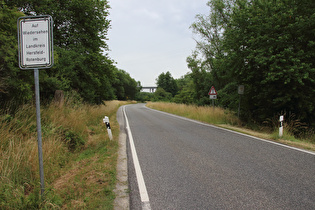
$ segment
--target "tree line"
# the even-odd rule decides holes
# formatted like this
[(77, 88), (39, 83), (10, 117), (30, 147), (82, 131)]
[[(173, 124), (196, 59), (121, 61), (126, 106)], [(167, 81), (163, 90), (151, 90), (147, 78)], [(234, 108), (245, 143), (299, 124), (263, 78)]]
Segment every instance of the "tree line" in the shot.
[[(206, 4), (209, 8), (209, 14), (197, 15), (195, 21), (191, 26), (192, 31), (199, 36), (195, 51), (186, 59), (190, 72), (176, 80), (177, 88), (176, 94), (170, 90), (166, 90), (169, 86), (160, 81), (161, 74), (157, 80), (157, 85), (171, 94), (164, 94), (168, 100), (172, 94), (171, 102), (203, 105), (210, 104), (208, 93), (211, 86), (215, 87), (218, 93), (217, 105), (237, 112), (240, 98), (237, 90), (239, 85), (244, 85), (245, 92), (241, 99), (241, 118), (245, 121), (263, 122), (281, 114), (293, 114), (302, 121), (315, 127), (315, 2), (306, 0), (279, 0), (275, 1), (251, 0), (211, 0)], [(167, 82), (173, 80), (169, 78)], [(161, 89), (157, 95), (161, 93)]]
[(110, 7), (108, 1), (104, 0), (64, 0), (60, 1), (46, 0), (0, 0), (0, 104), (2, 108), (7, 104), (21, 104), (30, 102), (34, 94), (34, 80), (32, 71), (28, 70), (20, 70), (18, 64), (17, 29), (17, 19), (22, 16), (51, 15), (54, 22), (53, 28), (54, 56), (55, 61), (53, 68), (46, 70), (40, 70), (40, 88), (41, 100), (45, 101), (49, 101), (53, 98), (55, 90), (72, 91), (76, 91), (85, 102), (96, 104), (102, 103), (103, 100), (120, 99), (118, 100), (134, 99), (136, 94), (139, 90), (139, 84), (125, 71), (117, 68), (114, 61), (108, 56), (107, 33), (110, 27), (109, 12)]
[(65, 0), (61, 1), (43, 0), (0, 0), (0, 98), (1, 108), (5, 104), (13, 101), (18, 104), (29, 102), (33, 97), (34, 88), (33, 74), (26, 70), (20, 70), (18, 66), (17, 39), (17, 18), (24, 15), (41, 15), (48, 14), (52, 16), (54, 21), (54, 45), (55, 65), (50, 70), (40, 70), (40, 85), (41, 99), (50, 101), (56, 90), (75, 91), (88, 103), (100, 103), (104, 100), (117, 99), (163, 100), (189, 104), (206, 105), (211, 103), (208, 96), (208, 92), (211, 86), (215, 87), (218, 93), (217, 105), (236, 111), (240, 100), (237, 90), (238, 85), (244, 85), (245, 90), (241, 103), (241, 118), (246, 121), (251, 120), (260, 123), (277, 115), (285, 113), (293, 113), (304, 122), (314, 126), (315, 120), (315, 2), (307, 0), (210, 0), (207, 4), (210, 13), (197, 15), (195, 21), (191, 26), (192, 31), (198, 36), (196, 50), (186, 59), (190, 72), (178, 79), (174, 79), (169, 72), (163, 73), (157, 78), (158, 89), (154, 94), (138, 93), (141, 84), (135, 81), (128, 73), (117, 68), (114, 61), (107, 54), (107, 33), (110, 27), (109, 12), (109, 3), (105, 0)]

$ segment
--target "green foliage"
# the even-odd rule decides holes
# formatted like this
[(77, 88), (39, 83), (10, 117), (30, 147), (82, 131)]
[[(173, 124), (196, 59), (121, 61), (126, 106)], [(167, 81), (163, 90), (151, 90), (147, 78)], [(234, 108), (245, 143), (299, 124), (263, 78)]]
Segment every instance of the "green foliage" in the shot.
[(114, 81), (112, 82), (114, 90), (115, 90), (115, 94), (118, 100), (132, 100), (136, 98), (136, 95), (139, 91), (138, 83), (132, 78), (131, 78), (129, 74), (123, 70), (115, 69), (114, 74)]
[(171, 101), (172, 97), (172, 94), (171, 93), (164, 90), (163, 88), (159, 87), (158, 87), (156, 91), (153, 94), (153, 99), (151, 100), (156, 101)]
[(85, 142), (83, 138), (80, 135), (73, 131), (68, 129), (63, 129), (62, 134), (63, 132), (64, 137), (65, 138), (63, 138), (66, 143), (67, 144), (70, 151), (74, 151), (74, 150), (78, 149), (85, 144)]
[[(18, 17), (23, 16), (23, 13), (17, 11), (6, 6), (3, 0), (1, 0), (0, 3), (0, 107), (4, 108), (6, 104), (12, 102), (14, 99), (15, 106), (23, 103), (29, 101), (32, 97), (31, 82), (32, 84), (32, 74), (28, 74), (29, 72), (25, 71), (21, 71), (18, 66), (17, 35), (17, 24), (16, 24)], [(10, 107), (13, 107), (12, 103)]]
[(209, 71), (207, 71), (207, 63), (202, 61), (196, 57), (198, 56), (196, 53), (191, 56), (187, 58), (188, 67), (192, 70), (190, 77), (192, 78), (193, 84), (193, 88), (195, 93), (194, 96), (194, 103), (200, 105), (208, 104), (209, 102), (208, 93), (210, 89), (213, 85), (211, 81), (211, 75)]
[(315, 8), (313, 3), (307, 3), (305, 0), (298, 4), (294, 1), (280, 1), (275, 4), (268, 2), (263, 2), (255, 1), (250, 4), (240, 1), (238, 9), (234, 9), (233, 18), (231, 22), (231, 27), (226, 29), (225, 36), (225, 46), (232, 51), (238, 51), (238, 54), (232, 54), (229, 57), (230, 62), (236, 62), (236, 60), (243, 60), (244, 62), (237, 65), (234, 71), (238, 81), (246, 85), (248, 89), (247, 93), (244, 97), (248, 104), (248, 108), (253, 115), (260, 121), (273, 114), (284, 110), (295, 113), (298, 113), (300, 118), (304, 120), (313, 116), (314, 104), (315, 71), (314, 60), (314, 48), (308, 46), (314, 39), (311, 34), (314, 26), (313, 13), (307, 7)]
[(1, 0), (0, 25), (0, 98), (1, 107), (12, 101), (18, 105), (28, 102), (33, 98), (33, 74), (31, 70), (25, 71), (21, 71), (18, 66), (17, 49), (17, 17), (24, 15), (51, 15), (54, 21), (53, 36), (54, 34), (54, 49), (55, 65), (50, 69), (40, 71), (40, 88), (41, 100), (49, 103), (52, 99), (56, 90), (72, 91), (73, 90), (77, 91), (85, 102), (96, 104), (100, 104), (105, 100), (116, 99), (134, 99), (136, 94), (139, 90), (135, 81), (125, 72), (116, 68), (113, 60), (105, 53), (108, 49), (106, 42), (107, 38), (107, 33), (110, 27), (109, 12), (109, 3), (105, 0), (65, 0), (61, 1), (45, 0), (30, 0), (26, 1), (18, 0)]
[(152, 101), (154, 95), (152, 94), (154, 93), (142, 92), (138, 92), (136, 95), (136, 100), (142, 102), (142, 103), (148, 101)]
[(168, 71), (165, 73), (160, 74), (156, 80), (157, 81), (157, 85), (158, 87), (163, 89), (167, 92), (171, 93), (173, 97), (174, 96), (175, 96), (178, 91), (177, 83), (176, 83), (175, 79), (174, 79), (169, 71)]
[(177, 95), (173, 98), (173, 101), (176, 103), (189, 104), (193, 104), (195, 101), (196, 96), (194, 89), (194, 84), (190, 74), (187, 74), (181, 78), (176, 80), (179, 90)]
[[(294, 113), (302, 120), (310, 124), (315, 123), (315, 62), (314, 34), (315, 22), (315, 17), (314, 13), (315, 5), (314, 1), (295, 1), (283, 0), (279, 1), (239, 0), (230, 1), (226, 0), (209, 0), (208, 5), (211, 9), (210, 15), (198, 15), (195, 22), (191, 27), (196, 34), (200, 35), (201, 40), (197, 42), (197, 52), (190, 56), (187, 60), (196, 88), (197, 98), (200, 98), (205, 91), (200, 84), (204, 84), (203, 77), (215, 86), (218, 92), (219, 104), (236, 111), (238, 101), (237, 86), (241, 84), (245, 85), (245, 93), (242, 97), (242, 118), (261, 122), (277, 113), (284, 111)], [(202, 60), (198, 59), (198, 55), (201, 55)]]

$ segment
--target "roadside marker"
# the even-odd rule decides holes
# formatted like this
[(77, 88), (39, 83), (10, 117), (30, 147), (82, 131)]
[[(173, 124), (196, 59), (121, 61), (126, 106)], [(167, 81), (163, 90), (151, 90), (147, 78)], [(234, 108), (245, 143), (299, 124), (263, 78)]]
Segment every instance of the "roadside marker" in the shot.
[(106, 115), (103, 120), (103, 124), (104, 122), (107, 128), (108, 134), (108, 135), (111, 141), (113, 138), (110, 125), (109, 119)]

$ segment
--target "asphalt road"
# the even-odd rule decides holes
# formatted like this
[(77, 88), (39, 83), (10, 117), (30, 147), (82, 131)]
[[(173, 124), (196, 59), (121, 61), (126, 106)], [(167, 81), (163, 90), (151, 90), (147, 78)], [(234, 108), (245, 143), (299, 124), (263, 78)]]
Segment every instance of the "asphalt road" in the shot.
[[(149, 109), (142, 104), (123, 106), (128, 122), (132, 135), (148, 196), (151, 209), (310, 209), (315, 210), (315, 154), (301, 151), (264, 141), (237, 133), (187, 120)], [(134, 160), (131, 153), (131, 144), (127, 142), (128, 169), (130, 196), (130, 209), (141, 209), (142, 204), (137, 179), (135, 173)]]

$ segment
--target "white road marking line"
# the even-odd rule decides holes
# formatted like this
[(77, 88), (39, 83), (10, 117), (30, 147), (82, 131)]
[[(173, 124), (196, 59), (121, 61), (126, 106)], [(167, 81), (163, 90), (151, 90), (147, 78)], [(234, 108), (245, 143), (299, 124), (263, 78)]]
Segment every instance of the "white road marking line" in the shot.
[(302, 149), (294, 147), (279, 143), (269, 140), (264, 139), (246, 134), (241, 133), (236, 131), (230, 130), (213, 125), (205, 123), (195, 120), (184, 117), (169, 113), (153, 109), (145, 106), (148, 109), (167, 115), (177, 118), (192, 122), (202, 125), (219, 129), (229, 132), (244, 136), (248, 137), (261, 141), (272, 144), (287, 148), (293, 150), (309, 154), (314, 155), (315, 155), (315, 152)]
[(134, 143), (133, 137), (130, 129), (129, 124), (125, 110), (125, 105), (123, 108), (123, 112), (125, 117), (126, 123), (126, 127), (128, 134), (132, 156), (138, 184), (141, 202), (142, 202), (142, 209), (145, 210), (149, 210), (151, 209), (148, 195), (147, 190), (145, 183), (140, 165), (137, 154), (136, 149)]

